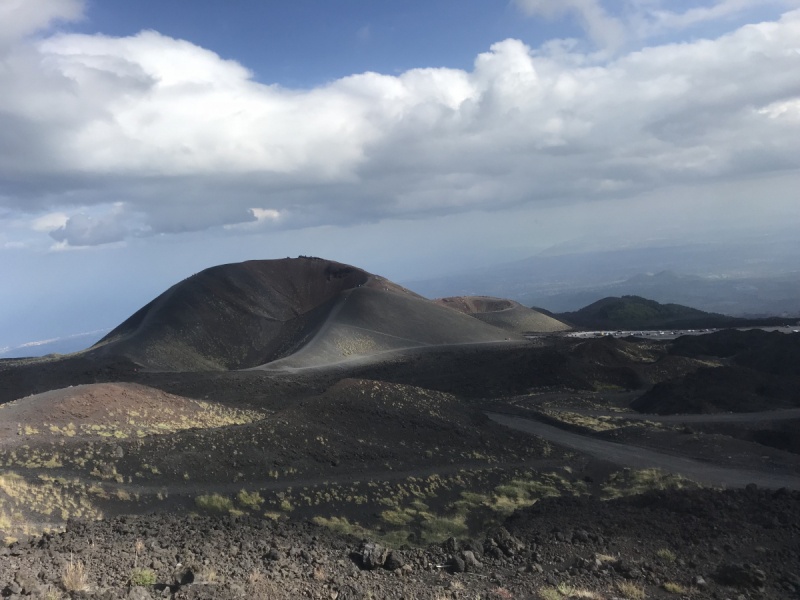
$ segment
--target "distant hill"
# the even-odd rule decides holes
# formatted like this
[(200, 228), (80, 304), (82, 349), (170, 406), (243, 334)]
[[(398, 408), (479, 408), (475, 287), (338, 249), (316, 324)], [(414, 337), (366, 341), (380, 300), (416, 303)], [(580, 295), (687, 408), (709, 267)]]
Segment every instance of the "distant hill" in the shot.
[(580, 328), (603, 330), (719, 328), (794, 323), (796, 319), (771, 318), (763, 319), (742, 319), (715, 313), (710, 313), (678, 304), (664, 304), (638, 296), (607, 297), (574, 312), (557, 313), (553, 315), (556, 319)]
[(511, 300), (482, 296), (462, 296), (458, 297), (439, 298), (433, 302), (471, 316), (482, 321), (503, 329), (517, 333), (530, 333), (563, 331), (571, 328), (555, 318), (536, 309), (528, 308), (517, 302)]
[(302, 257), (296, 259), (264, 260), (223, 265), (204, 270), (171, 287), (112, 331), (84, 355), (88, 358), (125, 359), (146, 368), (164, 371), (224, 370), (252, 368), (284, 359), (276, 366), (294, 368), (329, 364), (385, 351), (412, 347), (502, 341), (510, 337), (507, 332), (445, 308), (385, 279), (352, 266), (318, 258)]

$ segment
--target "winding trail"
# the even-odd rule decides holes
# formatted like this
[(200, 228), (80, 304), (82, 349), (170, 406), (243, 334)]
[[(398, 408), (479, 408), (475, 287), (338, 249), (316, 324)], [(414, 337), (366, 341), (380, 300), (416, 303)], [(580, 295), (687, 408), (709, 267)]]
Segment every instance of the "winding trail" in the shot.
[(585, 409), (560, 408), (548, 407), (547, 410), (554, 412), (566, 412), (595, 417), (609, 417), (630, 420), (638, 420), (665, 423), (722, 423), (768, 421), (777, 421), (791, 419), (800, 419), (800, 408), (792, 409), (783, 409), (759, 412), (745, 413), (724, 413), (669, 415), (663, 415), (623, 412), (602, 411)]
[(549, 441), (620, 465), (637, 469), (656, 468), (681, 475), (700, 483), (714, 486), (735, 488), (754, 483), (761, 487), (772, 488), (787, 488), (800, 490), (800, 477), (782, 474), (718, 467), (687, 458), (665, 454), (642, 448), (596, 439), (570, 432), (530, 419), (504, 414), (487, 412), (488, 417), (498, 424), (542, 438)]

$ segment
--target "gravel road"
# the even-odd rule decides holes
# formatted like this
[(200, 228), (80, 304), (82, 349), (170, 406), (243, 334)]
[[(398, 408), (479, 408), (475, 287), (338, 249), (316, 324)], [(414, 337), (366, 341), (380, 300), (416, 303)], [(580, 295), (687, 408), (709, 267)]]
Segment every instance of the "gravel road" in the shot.
[(748, 470), (723, 468), (686, 458), (665, 454), (642, 448), (595, 439), (567, 431), (529, 419), (503, 414), (486, 412), (490, 419), (504, 426), (540, 437), (557, 444), (624, 466), (638, 469), (657, 468), (670, 472), (679, 474), (702, 484), (730, 488), (743, 487), (751, 483), (768, 488), (787, 488), (800, 490), (800, 477)]

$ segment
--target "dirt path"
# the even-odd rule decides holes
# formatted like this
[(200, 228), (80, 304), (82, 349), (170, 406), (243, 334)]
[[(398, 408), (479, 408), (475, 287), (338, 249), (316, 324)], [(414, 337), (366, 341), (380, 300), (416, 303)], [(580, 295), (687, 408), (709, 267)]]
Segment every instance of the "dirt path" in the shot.
[(486, 412), (490, 419), (504, 426), (546, 439), (551, 442), (580, 451), (595, 457), (636, 469), (657, 468), (684, 476), (702, 484), (731, 488), (747, 486), (750, 482), (762, 487), (800, 489), (800, 477), (795, 476), (739, 469), (731, 469), (714, 466), (690, 459), (661, 453), (646, 449), (595, 439), (566, 431), (537, 421), (504, 414)]
[(643, 420), (662, 423), (721, 423), (767, 421), (777, 421), (791, 419), (800, 419), (800, 409), (785, 409), (748, 413), (726, 413), (704, 414), (674, 415), (660, 415), (624, 412), (601, 411), (595, 410), (547, 407), (547, 410), (555, 412), (569, 412), (586, 416), (622, 418), (629, 420)]
[[(531, 344), (528, 340), (498, 340), (496, 341), (469, 342), (437, 345), (431, 344), (379, 351), (368, 355), (361, 355), (322, 364), (294, 367), (283, 364), (281, 359), (256, 367), (246, 369), (242, 371), (263, 371), (281, 373), (294, 373), (312, 371), (323, 372), (327, 370), (334, 370), (351, 367), (369, 365), (401, 357), (405, 355), (409, 356), (426, 353), (453, 350), (468, 350), (472, 348), (484, 347), (488, 345), (511, 346), (523, 346)], [(289, 358), (299, 355), (298, 353), (290, 356)]]

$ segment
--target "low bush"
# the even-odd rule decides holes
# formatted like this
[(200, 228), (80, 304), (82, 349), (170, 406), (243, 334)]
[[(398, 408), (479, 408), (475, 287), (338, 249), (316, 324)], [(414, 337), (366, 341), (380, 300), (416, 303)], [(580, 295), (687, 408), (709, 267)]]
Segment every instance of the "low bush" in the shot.
[(130, 584), (133, 586), (150, 586), (156, 584), (156, 574), (152, 569), (144, 568), (137, 568), (132, 571), (130, 578)]

